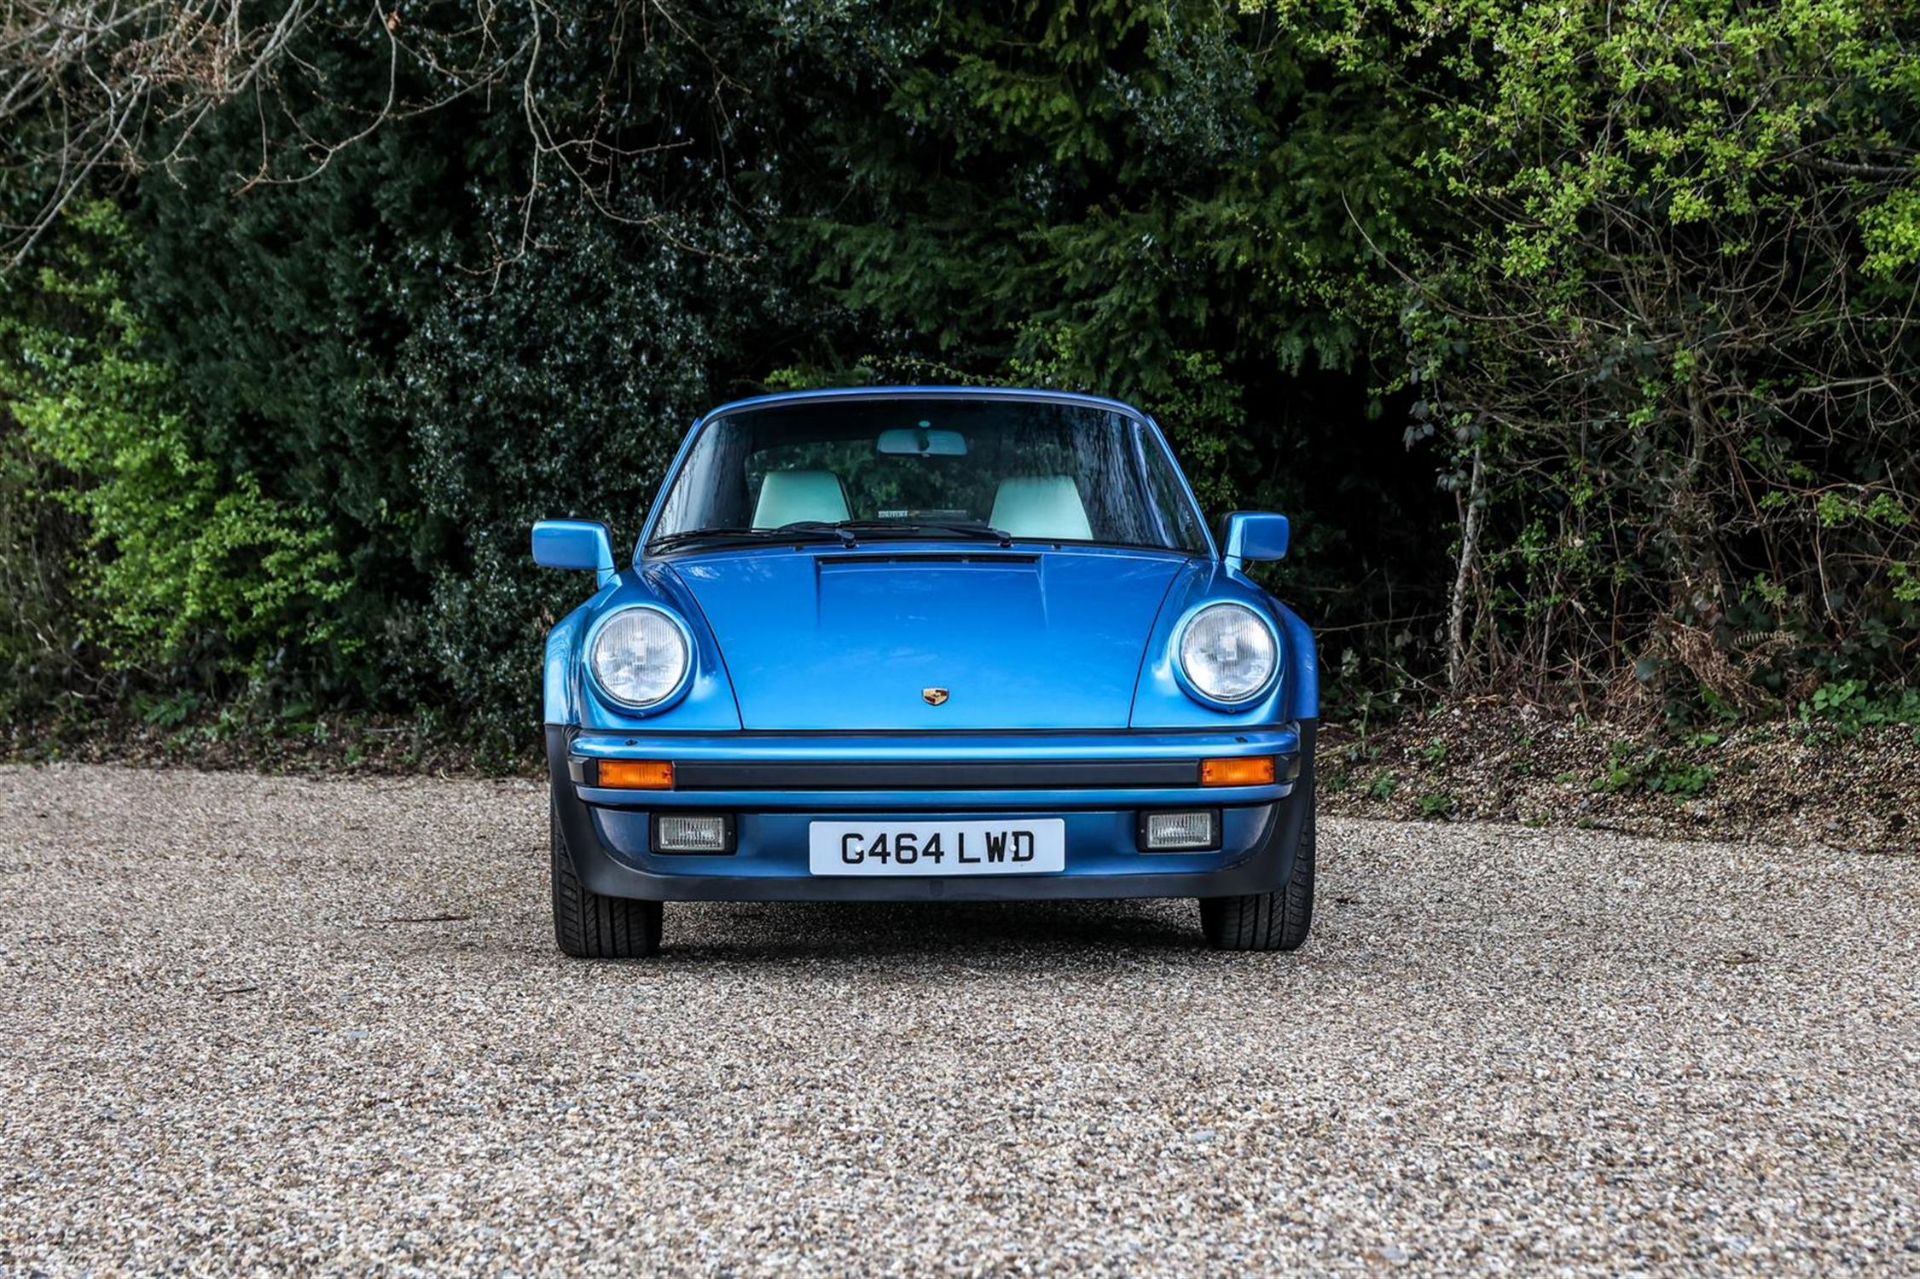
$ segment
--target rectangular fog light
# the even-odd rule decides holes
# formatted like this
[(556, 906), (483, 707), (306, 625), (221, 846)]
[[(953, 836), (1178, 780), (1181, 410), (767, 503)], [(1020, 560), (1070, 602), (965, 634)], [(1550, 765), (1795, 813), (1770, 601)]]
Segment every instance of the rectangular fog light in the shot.
[(730, 816), (722, 814), (697, 814), (693, 815), (655, 814), (653, 848), (658, 853), (726, 854), (733, 852), (733, 824)]
[(1218, 813), (1212, 809), (1191, 811), (1159, 812), (1142, 813), (1140, 825), (1140, 847), (1147, 852), (1202, 851), (1218, 846)]

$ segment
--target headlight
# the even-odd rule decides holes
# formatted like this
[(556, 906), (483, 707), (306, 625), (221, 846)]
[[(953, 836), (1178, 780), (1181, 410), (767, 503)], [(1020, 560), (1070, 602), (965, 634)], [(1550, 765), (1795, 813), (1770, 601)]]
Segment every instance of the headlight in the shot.
[(1271, 627), (1250, 608), (1235, 603), (1221, 603), (1201, 609), (1188, 620), (1180, 636), (1178, 659), (1188, 681), (1203, 698), (1223, 703), (1241, 703), (1265, 691), (1277, 667), (1277, 644)]
[(590, 656), (593, 674), (601, 689), (617, 701), (639, 709), (655, 705), (677, 691), (686, 675), (690, 658), (687, 636), (681, 626), (662, 611), (647, 607), (629, 607), (614, 614), (599, 627)]

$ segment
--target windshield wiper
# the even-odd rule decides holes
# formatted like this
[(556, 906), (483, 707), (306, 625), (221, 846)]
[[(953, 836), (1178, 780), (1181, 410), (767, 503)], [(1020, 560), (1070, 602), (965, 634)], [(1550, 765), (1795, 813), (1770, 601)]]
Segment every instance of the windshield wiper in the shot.
[(899, 534), (909, 537), (915, 537), (930, 533), (935, 533), (973, 540), (993, 540), (1003, 547), (1011, 547), (1014, 541), (1009, 533), (981, 522), (924, 522), (885, 520), (848, 520), (839, 522), (831, 527), (857, 534)]
[(700, 543), (755, 543), (762, 542), (785, 543), (810, 540), (849, 540), (836, 532), (831, 524), (812, 527), (802, 524), (773, 529), (761, 528), (723, 527), (687, 530), (655, 538), (648, 545), (648, 551), (663, 551)]
[(887, 520), (849, 520), (834, 522), (809, 520), (796, 521), (774, 528), (720, 527), (681, 531), (656, 538), (648, 545), (649, 552), (660, 552), (695, 544), (766, 543), (790, 543), (804, 541), (837, 541), (847, 547), (857, 546), (860, 537), (878, 535), (911, 538), (935, 535), (974, 540), (991, 540), (1006, 548), (1014, 545), (1010, 534), (980, 522), (922, 522)]
[(792, 521), (779, 527), (780, 532), (818, 535), (837, 539), (845, 546), (851, 547), (857, 544), (853, 533), (846, 528), (844, 523), (831, 522), (816, 520)]

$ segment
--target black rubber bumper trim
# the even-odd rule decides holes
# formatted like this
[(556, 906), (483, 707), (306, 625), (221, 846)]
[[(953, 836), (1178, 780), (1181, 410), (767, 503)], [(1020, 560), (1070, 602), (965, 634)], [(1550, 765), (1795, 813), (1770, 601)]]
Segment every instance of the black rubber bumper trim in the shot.
[(1272, 891), (1285, 883), (1291, 873), (1294, 854), (1313, 801), (1312, 764), (1316, 723), (1300, 723), (1300, 786), (1274, 804), (1266, 835), (1253, 853), (1229, 867), (1203, 872), (1160, 871), (1120, 876), (1046, 875), (1042, 876), (834, 878), (806, 876), (768, 877), (657, 874), (643, 871), (617, 858), (600, 843), (588, 805), (579, 799), (568, 773), (568, 727), (546, 725), (550, 780), (574, 866), (585, 886), (601, 895), (663, 901), (854, 901), (1009, 900), (1214, 897)]
[(733, 791), (1085, 789), (1198, 785), (1198, 762), (1190, 759), (1163, 761), (968, 762), (882, 762), (686, 761), (675, 763), (675, 789)]
[[(1189, 726), (1134, 729), (1122, 727), (1099, 728), (905, 729), (737, 729), (676, 730), (671, 735), (671, 740), (740, 742), (761, 739), (839, 739), (898, 738), (939, 739), (963, 742), (976, 739), (1084, 737), (1111, 734), (1173, 738), (1219, 739), (1240, 736), (1242, 730)], [(632, 741), (636, 736), (636, 729), (584, 728), (569, 726), (564, 729), (575, 740)], [(1299, 727), (1295, 721), (1269, 727), (1287, 733), (1296, 733)], [(658, 742), (669, 740), (669, 734), (659, 733), (651, 739)]]

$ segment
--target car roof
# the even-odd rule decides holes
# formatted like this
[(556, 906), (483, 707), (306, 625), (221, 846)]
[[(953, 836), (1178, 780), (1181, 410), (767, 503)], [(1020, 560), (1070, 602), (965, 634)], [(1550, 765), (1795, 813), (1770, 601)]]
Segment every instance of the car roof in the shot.
[(895, 399), (941, 397), (982, 399), (1017, 400), (1077, 405), (1119, 412), (1144, 421), (1147, 416), (1136, 407), (1116, 399), (1075, 392), (1038, 388), (939, 386), (862, 386), (783, 392), (741, 399), (720, 405), (702, 415), (700, 423), (720, 416), (795, 403), (849, 399)]

